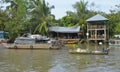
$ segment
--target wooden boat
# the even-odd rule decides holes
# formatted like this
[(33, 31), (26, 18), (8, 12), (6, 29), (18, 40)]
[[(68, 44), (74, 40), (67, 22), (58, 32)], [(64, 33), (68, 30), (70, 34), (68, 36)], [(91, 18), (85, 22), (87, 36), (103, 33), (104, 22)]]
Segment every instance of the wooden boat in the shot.
[(85, 54), (90, 55), (108, 55), (109, 50), (105, 51), (106, 52), (99, 51), (95, 50), (97, 51), (90, 51), (83, 49), (78, 49), (76, 50), (69, 50), (69, 53), (74, 54), (83, 54), (87, 55)]
[(109, 41), (109, 45), (112, 46), (120, 46), (120, 39), (113, 39)]
[(53, 46), (49, 43), (41, 43), (37, 44), (8, 44), (5, 46), (3, 46), (9, 49), (40, 49), (44, 50), (49, 49), (59, 49), (61, 48), (57, 46)]
[(91, 52), (79, 52), (74, 50), (70, 50), (69, 53), (74, 54), (91, 54)]
[(74, 54), (90, 54), (91, 52), (85, 49), (76, 48), (78, 49), (70, 50), (69, 49), (69, 53)]
[(60, 46), (58, 45), (52, 45), (52, 43), (42, 42), (37, 43), (35, 38), (25, 37), (19, 37), (17, 38), (16, 38), (15, 42), (12, 44), (2, 43), (1, 45), (6, 48), (11, 49), (60, 49)]

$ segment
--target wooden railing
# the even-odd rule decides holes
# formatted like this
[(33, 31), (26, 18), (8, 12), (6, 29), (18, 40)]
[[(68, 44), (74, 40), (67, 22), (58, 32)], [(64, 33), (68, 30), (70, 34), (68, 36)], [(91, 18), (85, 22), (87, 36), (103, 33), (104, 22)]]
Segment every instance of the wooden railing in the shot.
[(88, 25), (88, 29), (105, 29), (106, 27), (106, 25)]
[(105, 38), (105, 36), (101, 35), (91, 35), (89, 38), (89, 40), (104, 40)]

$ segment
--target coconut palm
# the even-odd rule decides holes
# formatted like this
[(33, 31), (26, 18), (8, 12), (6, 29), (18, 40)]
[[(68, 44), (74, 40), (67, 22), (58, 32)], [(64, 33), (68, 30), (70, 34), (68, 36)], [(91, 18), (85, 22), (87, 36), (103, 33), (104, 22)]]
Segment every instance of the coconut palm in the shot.
[(78, 26), (82, 26), (81, 27), (84, 32), (86, 25), (86, 16), (88, 12), (87, 5), (88, 7), (88, 2), (86, 2), (83, 0), (79, 1), (81, 2), (77, 2), (72, 6), (76, 9), (77, 13), (78, 17), (79, 15), (79, 22), (77, 24)]
[(48, 16), (51, 20), (52, 19), (51, 16), (52, 16), (50, 11), (51, 11), (52, 8), (54, 8), (54, 6), (49, 7), (48, 5), (50, 5), (48, 3), (46, 4), (45, 0), (33, 0), (35, 1), (31, 1), (31, 5), (32, 9), (31, 7), (32, 11), (31, 12), (32, 16), (31, 20), (36, 20), (34, 23), (33, 27), (35, 27), (34, 32), (35, 33), (39, 32), (40, 33), (44, 35), (48, 32), (48, 26), (50, 25), (48, 21), (49, 21), (48, 18)]

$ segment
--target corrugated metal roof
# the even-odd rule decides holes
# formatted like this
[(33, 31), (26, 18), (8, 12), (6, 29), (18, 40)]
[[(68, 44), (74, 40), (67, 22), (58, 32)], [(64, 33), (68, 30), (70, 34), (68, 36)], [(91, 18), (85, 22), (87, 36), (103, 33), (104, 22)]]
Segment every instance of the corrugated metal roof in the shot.
[(76, 27), (49, 27), (49, 30), (54, 32), (65, 33), (76, 33), (80, 32), (80, 26)]
[(87, 22), (92, 21), (107, 21), (108, 19), (104, 17), (99, 14), (96, 15), (86, 20)]

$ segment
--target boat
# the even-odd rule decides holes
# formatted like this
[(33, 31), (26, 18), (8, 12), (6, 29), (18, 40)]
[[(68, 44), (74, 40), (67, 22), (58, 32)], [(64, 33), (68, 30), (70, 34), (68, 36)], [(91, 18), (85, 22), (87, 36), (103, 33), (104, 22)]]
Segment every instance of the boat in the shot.
[(69, 40), (65, 43), (68, 44), (77, 44), (79, 42), (75, 40)]
[(120, 46), (120, 39), (113, 39), (109, 40), (109, 45), (112, 46)]
[[(52, 43), (48, 43), (48, 39), (45, 37), (41, 37), (38, 35), (36, 36), (35, 34), (33, 38), (33, 35), (29, 35), (31, 36), (18, 37), (16, 38), (13, 44), (3, 44), (1, 45), (9, 49), (60, 49), (60, 47), (56, 45), (57, 46), (52, 45)], [(42, 41), (38, 41), (41, 40), (42, 40)], [(44, 40), (44, 43), (43, 41)]]
[(91, 54), (91, 52), (84, 50), (79, 50), (81, 51), (75, 50), (69, 50), (69, 53), (74, 54)]
[(46, 36), (44, 36), (37, 34), (33, 34), (27, 33), (22, 36), (23, 37), (31, 38), (36, 40), (36, 42), (46, 42), (50, 40), (50, 38)]
[(35, 49), (33, 50), (39, 50), (37, 49), (41, 50), (39, 49), (44, 50), (56, 50), (61, 49), (59, 47), (55, 46), (54, 47), (50, 44), (48, 43), (44, 43), (40, 44), (8, 44), (5, 46), (3, 46), (9, 49), (33, 49), (31, 50)]
[(109, 52), (108, 51), (104, 51), (106, 52), (95, 50), (97, 51), (92, 51), (91, 54), (94, 55), (108, 55)]
[(69, 53), (74, 54), (83, 54), (87, 55), (85, 54), (90, 55), (108, 55), (109, 51), (109, 49), (108, 49), (105, 51), (103, 51), (105, 52), (96, 50), (94, 51), (90, 51), (86, 49), (81, 49), (79, 48), (75, 50), (69, 50)]
[(25, 37), (17, 37), (14, 42), (16, 44), (35, 44), (36, 42), (35, 38)]

